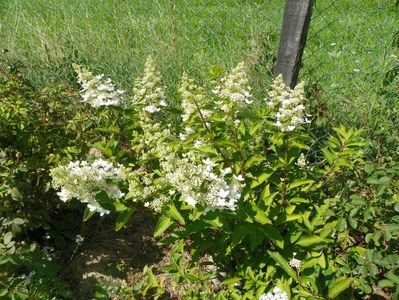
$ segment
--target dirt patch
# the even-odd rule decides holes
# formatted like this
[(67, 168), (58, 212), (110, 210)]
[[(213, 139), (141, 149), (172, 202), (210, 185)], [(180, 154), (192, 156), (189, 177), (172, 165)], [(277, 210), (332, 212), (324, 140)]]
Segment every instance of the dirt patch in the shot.
[(124, 282), (128, 282), (129, 286), (134, 285), (140, 278), (140, 274), (144, 266), (157, 263), (162, 260), (163, 256), (161, 249), (155, 243), (152, 237), (156, 221), (151, 215), (143, 213), (133, 216), (132, 221), (117, 233), (114, 229), (114, 219), (108, 218), (87, 223), (85, 230), (83, 242), (65, 264), (62, 273), (62, 277), (66, 279), (70, 284), (77, 299), (89, 299), (94, 296), (97, 280), (103, 280), (120, 285)]

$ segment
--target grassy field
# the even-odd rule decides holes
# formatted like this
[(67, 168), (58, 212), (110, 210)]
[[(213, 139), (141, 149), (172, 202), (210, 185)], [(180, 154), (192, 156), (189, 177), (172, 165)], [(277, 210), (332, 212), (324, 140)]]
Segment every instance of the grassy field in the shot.
[[(35, 85), (42, 86), (49, 82), (75, 81), (71, 63), (76, 62), (86, 65), (96, 72), (105, 73), (127, 89), (131, 88), (134, 79), (141, 71), (145, 58), (150, 54), (155, 57), (162, 71), (167, 86), (176, 83), (184, 70), (194, 77), (208, 77), (210, 68), (215, 70), (228, 68), (245, 59), (253, 65), (252, 79), (256, 90), (261, 94), (270, 78), (270, 72), (278, 44), (284, 0), (230, 0), (226, 1), (210, 0), (133, 0), (129, 1), (101, 0), (2, 0), (0, 4), (0, 47), (4, 50), (0, 57), (3, 61), (23, 64), (25, 68), (25, 74)], [(352, 99), (381, 83), (392, 49), (392, 35), (398, 25), (393, 1), (375, 0), (354, 1), (350, 0), (329, 1), (321, 0), (316, 5), (305, 55), (302, 77), (306, 80), (318, 80), (327, 98), (347, 102), (349, 109), (353, 109), (352, 103), (364, 103)]]

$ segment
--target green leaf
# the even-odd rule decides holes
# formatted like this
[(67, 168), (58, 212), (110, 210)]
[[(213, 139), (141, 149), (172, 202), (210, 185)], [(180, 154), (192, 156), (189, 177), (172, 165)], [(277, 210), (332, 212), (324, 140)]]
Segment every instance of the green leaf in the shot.
[(211, 219), (204, 219), (204, 222), (210, 225), (211, 225), (211, 227), (215, 228), (219, 228), (223, 227), (223, 224), (218, 217), (217, 218)]
[(222, 284), (228, 285), (231, 284), (237, 283), (241, 281), (243, 279), (240, 277), (231, 277), (233, 278), (229, 278), (223, 281), (222, 280)]
[(267, 251), (268, 253), (279, 265), (290, 277), (297, 281), (298, 281), (298, 279), (295, 271), (291, 268), (286, 260), (277, 252)]
[(391, 288), (395, 287), (395, 283), (387, 279), (383, 279), (378, 282), (378, 286), (381, 288), (389, 288), (387, 287)]
[(8, 232), (4, 235), (3, 240), (5, 245), (6, 243), (6, 245), (9, 244), (12, 239), (13, 235), (12, 232)]
[(115, 226), (115, 231), (119, 231), (129, 220), (132, 215), (135, 211), (135, 208), (131, 207), (120, 213), (117, 218)]
[(325, 148), (323, 148), (322, 151), (329, 164), (332, 164), (335, 158), (335, 154), (330, 151), (329, 149)]
[(4, 289), (0, 289), (0, 297), (2, 297), (6, 295), (8, 293), (8, 289), (6, 288), (2, 288)]
[(84, 222), (90, 219), (95, 213), (95, 211), (91, 211), (90, 209), (86, 207), (84, 211), (83, 220)]
[(272, 176), (273, 172), (269, 172), (271, 173), (264, 173), (259, 176), (256, 180), (253, 180), (250, 186), (251, 189), (256, 187), (260, 185), (264, 182), (269, 178)]
[(238, 244), (248, 235), (250, 230), (249, 226), (246, 226), (242, 224), (239, 224), (234, 230), (232, 242), (232, 247), (236, 246)]
[(173, 221), (167, 216), (163, 215), (159, 220), (154, 231), (154, 237), (158, 237), (162, 235), (173, 223)]
[(179, 222), (180, 224), (185, 225), (185, 221), (183, 217), (177, 209), (174, 204), (170, 204), (166, 209), (166, 214), (173, 218), (175, 220)]
[(349, 278), (345, 277), (339, 277), (333, 281), (332, 285), (328, 292), (328, 296), (330, 299), (334, 299), (335, 298), (344, 291), (350, 287), (354, 279), (350, 277)]
[(256, 125), (255, 126), (251, 126), (249, 132), (249, 133), (252, 137), (261, 127), (262, 129), (262, 127), (264, 123), (264, 121), (263, 121), (256, 123)]
[(299, 239), (296, 243), (296, 244), (301, 246), (304, 247), (310, 247), (319, 244), (326, 244), (330, 242), (330, 241), (319, 236), (314, 235), (312, 236), (304, 236)]
[(298, 179), (300, 180), (296, 180), (289, 184), (288, 189), (290, 190), (297, 187), (304, 185), (308, 185), (314, 183), (314, 180), (310, 179)]
[(110, 211), (115, 212), (116, 210), (115, 206), (113, 202), (114, 202), (108, 195), (105, 191), (99, 191), (95, 196), (95, 198), (102, 208), (103, 208)]
[(284, 240), (280, 233), (278, 229), (270, 225), (265, 225), (264, 227), (264, 231), (263, 231), (266, 236), (267, 237), (276, 245), (281, 249), (285, 248), (284, 247)]
[(236, 144), (232, 141), (226, 140), (223, 140), (219, 141), (213, 142), (213, 145), (217, 146), (228, 147), (229, 147), (236, 150), (237, 148), (237, 144)]
[(8, 263), (10, 259), (8, 256), (0, 256), (0, 265)]
[(244, 166), (244, 170), (246, 170), (253, 166), (255, 164), (263, 161), (267, 159), (263, 156), (256, 155), (252, 157), (245, 162)]
[(252, 205), (251, 206), (252, 212), (256, 214), (253, 217), (255, 220), (261, 224), (272, 224), (272, 221), (266, 216), (265, 212), (254, 204)]

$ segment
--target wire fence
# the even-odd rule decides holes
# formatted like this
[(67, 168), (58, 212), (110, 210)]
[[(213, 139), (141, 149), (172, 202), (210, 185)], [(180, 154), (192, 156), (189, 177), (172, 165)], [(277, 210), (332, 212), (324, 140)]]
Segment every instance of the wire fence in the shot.
[[(72, 81), (74, 76), (70, 66), (72, 62), (78, 62), (89, 66), (93, 71), (105, 73), (126, 88), (130, 88), (135, 77), (141, 73), (145, 57), (151, 54), (158, 63), (167, 85), (175, 86), (184, 70), (195, 78), (209, 79), (243, 60), (250, 63), (252, 83), (257, 93), (264, 94), (272, 75), (278, 45), (285, 0), (134, 0), (130, 1), (102, 0), (72, 0), (68, 1), (46, 0), (4, 0), (0, 5), (0, 47), (5, 50), (1, 55), (2, 60), (18, 62), (26, 67), (27, 76), (33, 81), (40, 83), (51, 81)], [(304, 55), (300, 79), (317, 84), (318, 90), (323, 97), (350, 103), (354, 97), (362, 94), (372, 86), (379, 87), (392, 63), (392, 39), (398, 23), (394, 0), (318, 0), (315, 5)]]
[[(398, 17), (394, 1), (356, 1), (316, 1), (303, 60), (302, 78), (318, 82), (327, 98), (335, 98), (336, 103), (354, 103), (360, 95), (364, 96), (370, 90), (380, 89), (387, 72), (396, 63), (392, 56), (398, 51), (392, 45), (394, 34), (398, 27)], [(368, 99), (364, 99), (363, 103), (367, 105)], [(348, 109), (354, 109), (349, 104)]]

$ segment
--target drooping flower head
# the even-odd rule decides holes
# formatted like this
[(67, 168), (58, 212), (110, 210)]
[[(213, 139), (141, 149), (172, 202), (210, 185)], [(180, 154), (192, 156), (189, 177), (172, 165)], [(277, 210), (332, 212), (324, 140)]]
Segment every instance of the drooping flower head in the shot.
[(293, 131), (298, 125), (309, 123), (308, 117), (310, 116), (305, 113), (305, 107), (303, 104), (305, 100), (304, 93), (304, 87), (303, 83), (298, 84), (293, 90), (284, 84), (282, 76), (280, 74), (273, 82), (271, 90), (268, 94), (269, 96), (269, 100), (268, 104), (270, 108), (278, 110), (276, 114), (276, 122), (273, 124), (278, 127), (280, 131), (285, 132)]
[(71, 162), (67, 165), (57, 167), (51, 170), (52, 180), (53, 187), (57, 189), (61, 187), (61, 191), (57, 193), (61, 200), (65, 202), (75, 198), (84, 203), (87, 203), (87, 207), (92, 211), (95, 211), (104, 214), (109, 213), (109, 211), (101, 207), (96, 198), (97, 193), (101, 191), (106, 192), (109, 198), (114, 199), (122, 198), (125, 194), (118, 188), (118, 182), (124, 181), (124, 168), (120, 165), (115, 166), (111, 163), (101, 159), (98, 159), (92, 163), (84, 161), (79, 161)]
[(123, 97), (124, 91), (122, 90), (116, 89), (110, 78), (104, 80), (104, 74), (94, 76), (91, 72), (77, 64), (72, 64), (77, 74), (78, 82), (81, 86), (81, 90), (80, 93), (83, 99), (82, 102), (86, 102), (95, 108), (103, 106), (108, 106), (113, 105), (117, 106), (123, 104)]

